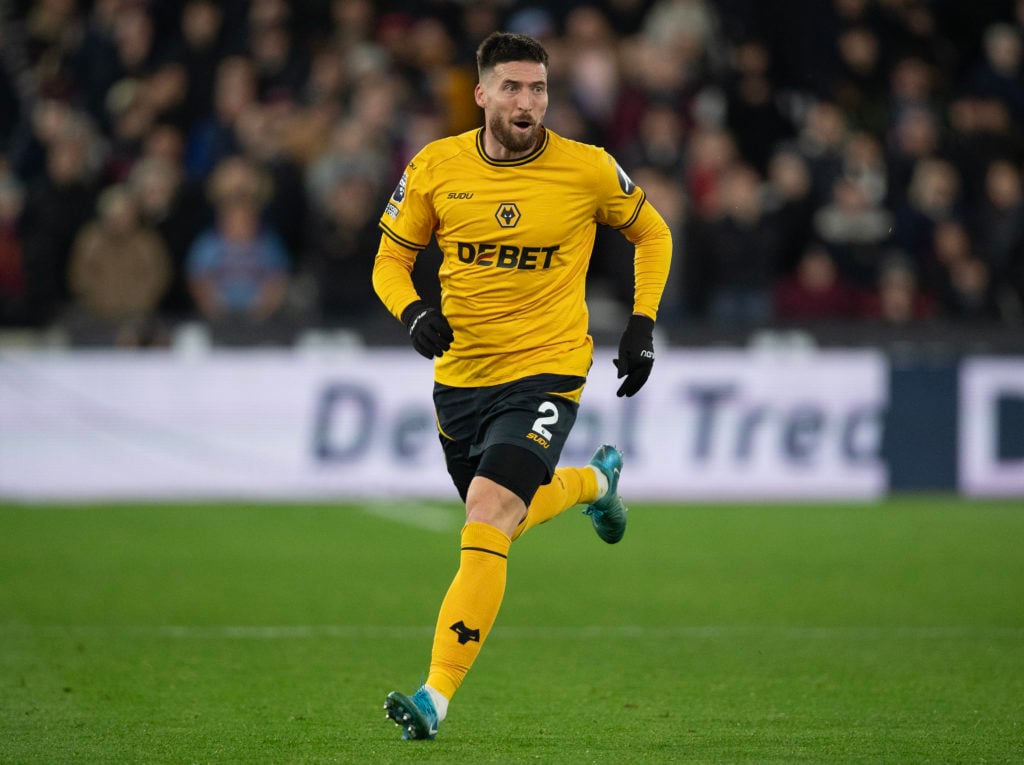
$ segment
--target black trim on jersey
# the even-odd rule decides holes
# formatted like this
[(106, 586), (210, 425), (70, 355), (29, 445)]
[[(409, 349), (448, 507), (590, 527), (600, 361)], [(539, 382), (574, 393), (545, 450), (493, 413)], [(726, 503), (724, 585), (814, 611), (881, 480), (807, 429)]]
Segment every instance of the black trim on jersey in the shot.
[(632, 225), (638, 217), (641, 208), (646, 200), (646, 196), (645, 193), (641, 192), (641, 197), (633, 213), (626, 223), (615, 228), (615, 230), (622, 230)]
[(548, 134), (546, 129), (543, 129), (543, 136), (541, 141), (537, 147), (529, 154), (523, 157), (514, 159), (504, 160), (495, 159), (488, 156), (484, 149), (483, 140), (484, 132), (485, 128), (480, 128), (477, 133), (476, 142), (476, 146), (478, 154), (483, 161), (493, 166), (504, 167), (520, 166), (529, 163), (538, 157), (544, 150), (548, 143)]
[(398, 244), (409, 249), (419, 251), (426, 248), (428, 244), (417, 244), (403, 238), (397, 234), (382, 222), (379, 222), (379, 226), (389, 238)]
[(507, 559), (508, 556), (499, 552), (485, 548), (481, 547), (469, 546), (464, 547), (460, 547), (461, 551), (477, 551), (491, 554), (504, 559)]

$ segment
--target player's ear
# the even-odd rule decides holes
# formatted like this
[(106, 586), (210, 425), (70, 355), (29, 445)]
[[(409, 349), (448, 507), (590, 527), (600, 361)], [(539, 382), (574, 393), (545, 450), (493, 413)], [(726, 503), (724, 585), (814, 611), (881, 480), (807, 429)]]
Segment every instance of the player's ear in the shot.
[(474, 90), (474, 96), (476, 104), (481, 108), (484, 108), (485, 104), (485, 94), (483, 86), (481, 83), (477, 83)]

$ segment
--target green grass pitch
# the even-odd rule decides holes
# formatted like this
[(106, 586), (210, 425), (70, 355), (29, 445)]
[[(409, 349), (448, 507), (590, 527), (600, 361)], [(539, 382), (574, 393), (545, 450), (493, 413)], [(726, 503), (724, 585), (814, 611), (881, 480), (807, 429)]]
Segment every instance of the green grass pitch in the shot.
[(897, 498), (875, 504), (634, 506), (623, 543), (604, 546), (576, 509), (529, 533), (512, 547), (506, 598), (495, 629), (433, 742), (403, 742), (381, 708), (388, 690), (412, 691), (424, 677), (436, 608), (457, 564), (460, 509), (454, 503), (102, 505), (26, 507), (0, 504), (0, 763), (387, 763), (420, 762), (474, 763), (1024, 763), (1024, 501), (977, 501), (934, 496)]

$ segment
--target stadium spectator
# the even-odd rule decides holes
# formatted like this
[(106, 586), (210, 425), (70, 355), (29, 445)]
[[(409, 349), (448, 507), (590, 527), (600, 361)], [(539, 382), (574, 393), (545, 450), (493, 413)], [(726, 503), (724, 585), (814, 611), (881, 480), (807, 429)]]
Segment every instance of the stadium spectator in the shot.
[(160, 122), (152, 125), (145, 135), (141, 144), (139, 159), (158, 157), (179, 168), (183, 169), (183, 161), (185, 150), (185, 134), (181, 128), (172, 123)]
[(241, 153), (258, 165), (269, 178), (271, 191), (263, 213), (264, 221), (280, 235), (288, 250), (294, 252), (300, 250), (304, 238), (307, 213), (307, 201), (304, 185), (303, 168), (287, 151), (286, 132), (297, 107), (293, 102), (285, 100), (266, 103), (254, 102), (240, 112), (235, 124), (235, 131)]
[(879, 269), (876, 289), (865, 294), (861, 302), (860, 314), (863, 318), (893, 325), (903, 325), (931, 318), (935, 315), (935, 305), (932, 298), (920, 290), (918, 279), (911, 261), (905, 254), (897, 250), (888, 252)]
[(108, 132), (109, 138), (104, 174), (106, 180), (112, 182), (123, 182), (129, 173), (141, 150), (141, 145), (153, 124), (154, 115), (147, 105), (143, 90), (145, 86), (142, 81), (131, 79), (124, 79), (113, 85), (108, 91), (105, 105), (109, 126)]
[[(54, 98), (67, 98), (74, 92), (78, 74), (77, 69), (83, 62), (78, 54), (80, 42), (85, 32), (85, 23), (74, 3), (61, 0), (46, 0), (29, 4), (24, 22), (25, 54), (32, 69), (33, 88), (38, 92)], [(15, 38), (4, 35), (3, 44), (13, 45)], [(0, 33), (12, 31), (9, 26)]]
[(892, 216), (886, 209), (872, 202), (863, 184), (851, 177), (842, 177), (834, 182), (832, 201), (817, 210), (814, 219), (814, 233), (828, 250), (844, 280), (860, 288), (869, 287), (875, 283), (884, 247), (890, 239), (893, 222)]
[(707, 312), (711, 319), (718, 323), (752, 326), (772, 320), (772, 290), (780, 265), (782, 232), (779, 221), (765, 209), (761, 178), (755, 169), (743, 163), (735, 163), (725, 170), (720, 180), (717, 213), (710, 221), (696, 222), (690, 249), (701, 262), (699, 268), (708, 292)]
[(245, 32), (251, 36), (254, 30), (270, 27), (290, 25), (293, 21), (291, 4), (286, 0), (251, 0), (245, 4), (246, 12), (246, 19)]
[(142, 222), (159, 234), (167, 248), (171, 264), (171, 280), (161, 304), (161, 313), (168, 319), (179, 320), (191, 314), (194, 307), (185, 276), (187, 256), (192, 244), (212, 220), (212, 215), (201, 188), (189, 182), (184, 176), (183, 166), (164, 154), (155, 153), (138, 160), (127, 179)]
[(78, 230), (93, 216), (100, 162), (99, 138), (85, 115), (71, 111), (58, 110), (54, 124), (45, 129), (45, 168), (43, 174), (31, 181), (27, 193), (22, 221), (22, 252), (29, 297), (27, 319), (31, 324), (44, 325), (55, 319), (67, 304), (69, 297), (66, 280), (68, 258)]
[(795, 128), (783, 109), (771, 72), (771, 54), (766, 44), (758, 39), (749, 39), (737, 44), (732, 51), (731, 68), (726, 86), (727, 113), (725, 123), (735, 139), (741, 157), (762, 174), (766, 172), (771, 156), (779, 145), (794, 136)]
[(213, 108), (214, 76), (218, 62), (225, 50), (225, 14), (220, 4), (211, 0), (186, 0), (182, 8), (178, 32), (169, 58), (183, 65), (188, 86), (183, 109), (183, 125), (191, 125), (211, 112)]
[(334, 103), (339, 106), (346, 96), (346, 88), (350, 87), (349, 73), (344, 56), (335, 48), (321, 43), (315, 47), (310, 54), (310, 61), (308, 75), (299, 95), (298, 102), (305, 107), (321, 106)]
[(962, 320), (989, 320), (997, 316), (998, 310), (993, 298), (989, 267), (980, 259), (975, 257), (965, 257), (952, 262), (949, 267), (950, 278), (947, 291), (941, 296), (944, 302), (943, 307), (946, 315)]
[(985, 30), (983, 41), (983, 57), (968, 75), (964, 88), (969, 92), (982, 98), (995, 98), (1005, 105), (1014, 121), (1019, 122), (1024, 119), (1024, 44), (1021, 37), (1021, 31), (1008, 23), (998, 23), (990, 26)]
[(840, 69), (833, 89), (837, 104), (848, 117), (851, 128), (877, 135), (883, 133), (887, 126), (889, 114), (882, 43), (875, 29), (864, 23), (857, 23), (841, 30), (837, 42), (840, 61)]
[(843, 278), (827, 248), (819, 244), (812, 244), (804, 252), (792, 274), (779, 281), (774, 291), (774, 309), (776, 317), (783, 322), (797, 322), (846, 319), (856, 316), (859, 305), (857, 290)]
[(623, 157), (622, 162), (631, 167), (653, 167), (671, 176), (680, 177), (685, 171), (686, 163), (685, 140), (686, 126), (681, 116), (672, 104), (661, 102), (651, 102), (644, 111), (634, 137), (626, 143), (619, 155)]
[(922, 287), (925, 292), (935, 297), (939, 310), (944, 316), (962, 320), (985, 320), (995, 318), (998, 310), (989, 265), (973, 251), (971, 240), (964, 225), (956, 221), (949, 220), (937, 225), (934, 232), (933, 246), (934, 256), (924, 267)]
[[(379, 78), (363, 77), (354, 86), (346, 117), (361, 126), (367, 137), (368, 148), (376, 154), (383, 156), (390, 155), (396, 142), (401, 141), (403, 133), (400, 117), (406, 104), (405, 97), (407, 91), (406, 84), (395, 75), (383, 71)], [(392, 165), (392, 177), (402, 169)]]
[(218, 63), (215, 78), (213, 111), (192, 125), (187, 138), (185, 164), (189, 177), (201, 180), (206, 179), (215, 165), (223, 159), (239, 151), (239, 145), (235, 123), (245, 108), (257, 102), (257, 82), (254, 63), (243, 55), (227, 56)]
[(331, 184), (323, 193), (311, 214), (310, 233), (303, 265), (303, 275), (311, 280), (320, 322), (328, 326), (363, 327), (379, 316), (380, 303), (366, 287), (371, 278), (373, 263), (372, 253), (376, 251), (380, 237), (378, 222), (383, 200), (375, 176), (361, 173), (357, 165), (339, 171)]
[(883, 206), (889, 198), (888, 177), (888, 169), (885, 159), (884, 149), (880, 140), (867, 131), (857, 131), (850, 135), (843, 150), (843, 177), (852, 181), (859, 186), (869, 204), (873, 206)]
[(270, 195), (270, 180), (257, 166), (243, 157), (237, 156), (220, 161), (209, 180), (209, 194), (216, 211), (216, 224), (198, 237), (191, 247), (186, 266), (190, 292), (201, 315), (224, 337), (237, 337), (239, 341), (259, 342), (259, 337), (250, 333), (254, 328), (271, 329), (269, 323), (281, 312), (288, 288), (290, 263), (288, 254), (277, 233), (263, 224), (261, 214)]
[(691, 201), (691, 207), (695, 216), (704, 219), (708, 219), (718, 214), (721, 209), (720, 190), (721, 180), (723, 176), (737, 159), (735, 142), (729, 133), (724, 129), (699, 127), (690, 135), (686, 152), (686, 168), (684, 174), (685, 189)]
[(457, 58), (457, 46), (442, 20), (427, 17), (416, 20), (410, 27), (408, 39), (409, 53), (409, 63), (417, 73), (413, 79), (412, 106), (419, 111), (428, 111), (437, 115), (443, 123), (442, 130), (445, 135), (457, 134), (477, 126), (478, 110), (465, 95), (472, 91), (475, 81), (475, 74), (470, 64)]
[(898, 124), (908, 110), (920, 110), (934, 113), (937, 109), (938, 87), (935, 68), (919, 56), (903, 53), (892, 66), (890, 73), (889, 104), (888, 108), (890, 125)]
[(795, 144), (796, 148), (807, 163), (811, 179), (811, 196), (816, 207), (828, 203), (832, 196), (835, 181), (841, 176), (844, 162), (844, 148), (850, 132), (846, 116), (834, 101), (818, 100), (809, 105)]
[(579, 112), (581, 119), (592, 127), (593, 135), (604, 137), (613, 120), (616, 105), (620, 99), (621, 77), (618, 61), (616, 36), (602, 10), (592, 5), (582, 5), (571, 9), (566, 16), (563, 42), (566, 58), (564, 69), (566, 96)]
[(1020, 291), (1019, 273), (1024, 266), (1024, 181), (1021, 169), (1007, 160), (995, 160), (986, 167), (984, 195), (974, 208), (974, 239), (977, 243), (977, 253), (987, 265), (998, 282), (1007, 285), (1002, 300), (1024, 301), (1024, 292)]
[(331, 0), (329, 5), (330, 27), (330, 34), (327, 39), (331, 47), (339, 51), (340, 55), (345, 56), (354, 50), (371, 43), (377, 18), (377, 4), (369, 0)]
[(40, 97), (32, 106), (24, 124), (20, 126), (10, 148), (7, 161), (13, 173), (27, 185), (31, 185), (45, 175), (48, 149), (62, 134), (71, 132), (73, 124), (90, 124), (86, 116), (72, 107), (66, 100), (54, 97)]
[(941, 146), (940, 127), (936, 116), (930, 109), (914, 107), (905, 110), (892, 127), (888, 136), (888, 151), (885, 162), (888, 172), (889, 205), (896, 211), (908, 203), (914, 176), (920, 164), (939, 157)]
[(183, 126), (186, 122), (189, 83), (187, 70), (182, 64), (172, 59), (163, 59), (144, 80), (143, 94), (146, 106), (151, 115), (153, 124), (162, 123)]
[[(386, 188), (393, 179), (393, 158), (386, 153), (389, 146), (382, 143), (379, 134), (375, 134), (365, 122), (352, 118), (339, 121), (334, 127), (325, 149), (306, 170), (306, 187), (312, 206), (324, 210), (329, 206), (328, 199), (333, 193), (338, 178), (342, 176), (360, 175), (372, 179), (377, 187)], [(408, 131), (413, 122), (406, 125)]]
[(719, 47), (718, 17), (712, 4), (704, 0), (656, 0), (645, 16), (641, 34), (657, 47), (664, 50), (676, 50), (681, 52), (695, 75), (696, 68), (710, 65), (708, 57), (713, 56)]
[(806, 161), (792, 146), (783, 145), (774, 152), (769, 162), (764, 190), (765, 210), (778, 221), (780, 232), (779, 259), (779, 272), (785, 274), (791, 274), (806, 245), (812, 239), (812, 223), (815, 210), (811, 197), (811, 177)]
[(141, 223), (135, 201), (126, 185), (115, 184), (102, 191), (97, 202), (97, 217), (82, 228), (75, 241), (69, 265), (68, 280), (75, 301), (64, 322), (75, 345), (112, 345), (124, 336), (152, 323), (158, 306), (170, 283), (171, 263), (165, 244), (155, 231)]
[(895, 208), (895, 225), (893, 241), (913, 262), (917, 270), (925, 260), (933, 239), (935, 226), (945, 220), (962, 220), (961, 185), (955, 167), (948, 161), (936, 158), (921, 159), (915, 166), (905, 202)]
[(249, 53), (254, 65), (259, 100), (266, 102), (298, 102), (308, 77), (306, 62), (297, 55), (290, 28), (283, 22), (265, 22), (251, 28), (250, 34)]

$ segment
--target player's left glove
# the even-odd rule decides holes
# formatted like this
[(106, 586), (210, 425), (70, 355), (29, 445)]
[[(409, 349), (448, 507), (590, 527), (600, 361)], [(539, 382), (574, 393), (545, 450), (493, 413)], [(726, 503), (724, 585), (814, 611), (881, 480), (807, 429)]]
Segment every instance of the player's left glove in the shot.
[(639, 314), (632, 314), (619, 343), (618, 356), (614, 361), (619, 378), (626, 377), (617, 391), (617, 397), (630, 397), (637, 393), (647, 380), (651, 372), (654, 361), (653, 334), (654, 320)]

